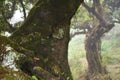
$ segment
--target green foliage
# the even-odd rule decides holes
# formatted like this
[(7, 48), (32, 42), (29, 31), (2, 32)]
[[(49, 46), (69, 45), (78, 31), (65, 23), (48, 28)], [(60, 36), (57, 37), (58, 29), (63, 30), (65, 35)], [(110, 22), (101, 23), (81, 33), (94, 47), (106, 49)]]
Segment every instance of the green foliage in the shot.
[(32, 77), (33, 80), (38, 80), (36, 76), (34, 74)]
[(90, 24), (92, 19), (91, 20), (91, 16), (90, 18), (91, 14), (87, 12), (87, 11), (84, 7), (80, 6), (77, 11), (73, 18), (72, 17), (71, 24), (72, 28), (78, 27), (79, 26), (83, 26), (83, 28), (85, 24), (83, 23), (87, 23), (86, 22)]
[(4, 2), (6, 0), (0, 0), (0, 2)]
[(120, 8), (116, 9), (113, 13), (113, 17), (119, 20), (120, 20)]
[[(119, 55), (120, 51), (120, 30), (119, 32), (120, 28), (120, 24), (115, 24), (115, 26), (110, 32), (106, 33), (104, 37), (102, 37), (102, 50), (101, 48), (102, 54), (102, 64), (106, 66), (107, 66), (107, 70), (108, 69), (113, 70), (112, 73), (110, 70), (110, 74), (114, 73), (116, 70), (116, 66), (115, 69), (113, 66), (111, 69), (111, 66), (112, 66), (117, 65), (119, 68), (120, 63), (119, 65), (120, 59), (120, 53)], [(87, 69), (86, 56), (85, 54), (84, 43), (85, 36), (83, 35), (78, 35), (80, 36), (76, 36), (73, 38), (72, 39), (69, 44), (69, 62), (73, 76), (74, 80), (81, 80), (79, 79), (80, 77), (80, 76), (84, 74), (86, 69)], [(112, 80), (116, 80), (118, 79), (114, 79)], [(118, 74), (115, 75), (119, 76)], [(110, 68), (108, 68), (109, 66), (110, 66)]]
[(118, 0), (104, 0), (104, 3), (103, 4), (107, 6), (108, 9), (107, 10), (109, 9), (110, 10), (109, 13), (110, 16), (109, 17), (114, 20), (116, 21), (116, 19), (119, 23), (120, 21), (120, 5), (119, 7), (120, 1)]
[(4, 68), (0, 66), (0, 74), (1, 72), (0, 76), (0, 80), (35, 80), (33, 79), (29, 76), (22, 72), (16, 72), (6, 68)]
[(103, 61), (103, 64), (108, 64), (119, 63), (120, 59), (119, 58), (120, 54), (119, 56), (120, 48), (119, 50), (120, 46), (120, 41), (119, 43), (120, 37), (116, 37), (117, 34), (120, 34), (119, 30), (118, 32), (119, 28), (120, 25), (116, 24), (116, 27), (115, 27), (107, 34), (106, 35), (102, 40), (103, 40), (102, 43), (102, 53), (103, 59), (102, 57)]
[(69, 51), (68, 49), (69, 53), (69, 57), (68, 55), (69, 60), (69, 64), (71, 69), (74, 80), (79, 80), (80, 75), (83, 74), (84, 74), (85, 68), (86, 70), (87, 65), (85, 57), (86, 56), (84, 47), (84, 43), (85, 35), (79, 35), (81, 36), (77, 36), (72, 39), (69, 44)]

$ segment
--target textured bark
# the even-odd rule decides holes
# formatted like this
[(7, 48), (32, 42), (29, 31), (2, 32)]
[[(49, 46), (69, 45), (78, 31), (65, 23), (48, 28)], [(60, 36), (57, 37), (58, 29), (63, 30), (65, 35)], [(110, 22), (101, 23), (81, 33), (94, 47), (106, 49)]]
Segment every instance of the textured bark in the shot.
[[(15, 32), (13, 34), (10, 38), (26, 49), (34, 52), (34, 55), (32, 60), (27, 60), (20, 62), (20, 68), (25, 72), (31, 75), (34, 74), (36, 74), (39, 79), (52, 80), (72, 80), (72, 78), (70, 70), (68, 63), (68, 54), (67, 49), (68, 51), (69, 33), (69, 29), (70, 21), (75, 12), (80, 4), (81, 2), (82, 4), (83, 0), (38, 0), (38, 1), (34, 6), (30, 12), (27, 18), (22, 26)], [(36, 68), (37, 66), (37, 70)], [(42, 72), (41, 70), (42, 68)], [(44, 73), (44, 77), (43, 75)]]
[[(103, 76), (102, 76), (98, 74), (102, 74), (106, 75), (107, 73), (106, 69), (102, 66), (101, 50), (101, 38), (103, 35), (105, 33), (112, 29), (114, 26), (114, 24), (106, 21), (104, 17), (104, 12), (102, 11), (102, 7), (100, 3), (100, 0), (92, 0), (94, 1), (93, 6), (94, 7), (90, 7), (84, 3), (82, 4), (88, 11), (88, 12), (93, 14), (99, 21), (99, 25), (95, 25), (95, 27), (90, 31), (92, 32), (88, 32), (86, 35), (85, 47), (86, 51), (86, 56), (88, 63), (88, 73), (87, 78), (88, 78), (87, 80), (110, 80), (112, 79), (108, 76), (107, 76), (103, 79)], [(93, 22), (93, 23), (97, 23), (95, 22), (97, 21)], [(98, 77), (100, 78), (97, 78)]]
[[(86, 36), (86, 40), (85, 44), (86, 42), (85, 46), (86, 52), (86, 56), (88, 63), (88, 69), (90, 74), (101, 73), (102, 73), (103, 69), (102, 71), (102, 65), (101, 62), (102, 64), (101, 55), (101, 48), (100, 50), (101, 47), (100, 38), (97, 38), (97, 39), (95, 37), (95, 36), (90, 37), (92, 36)], [(96, 40), (94, 42), (94, 39), (96, 39)]]
[[(92, 32), (87, 34), (85, 44), (86, 53), (86, 57), (88, 62), (88, 72), (87, 77), (88, 79), (86, 80), (112, 80), (111, 79), (108, 75), (107, 74), (107, 71), (106, 70), (102, 65), (101, 50), (101, 36), (106, 32), (110, 30), (114, 25), (112, 24), (107, 25), (105, 26), (104, 24), (104, 28), (100, 26), (95, 27), (92, 31)], [(104, 79), (103, 78), (103, 76), (98, 74), (103, 74), (108, 76), (106, 76)], [(97, 78), (98, 77), (100, 78)]]
[(21, 80), (19, 79), (24, 80), (34, 80), (32, 78), (23, 72), (19, 71), (20, 72), (13, 71), (10, 69), (0, 66), (0, 80)]

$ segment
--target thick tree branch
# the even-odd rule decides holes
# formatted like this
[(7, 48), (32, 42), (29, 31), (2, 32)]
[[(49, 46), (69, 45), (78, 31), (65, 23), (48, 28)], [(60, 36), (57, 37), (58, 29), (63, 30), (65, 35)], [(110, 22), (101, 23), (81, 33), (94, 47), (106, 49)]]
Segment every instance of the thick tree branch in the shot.
[[(92, 31), (93, 34), (91, 35), (94, 35), (94, 33), (97, 33), (101, 36), (98, 37), (101, 37), (104, 33), (109, 31), (113, 26), (114, 28), (114, 23), (110, 23), (106, 22), (105, 18), (104, 20), (103, 12), (101, 12), (102, 11), (100, 3), (95, 3), (98, 4), (99, 7), (97, 7), (97, 11), (88, 6), (87, 4), (83, 3), (81, 4), (89, 11), (87, 12), (91, 12), (94, 16), (95, 14), (95, 17), (99, 20), (100, 24), (100, 25), (95, 27)], [(96, 2), (93, 3), (98, 2), (100, 1), (98, 0), (96, 1), (97, 0), (93, 0)], [(99, 11), (100, 9), (100, 14), (99, 12), (98, 14)], [(96, 6), (97, 6), (97, 5), (96, 4)], [(95, 32), (94, 31), (95, 29)]]
[(88, 11), (88, 12), (92, 13), (94, 16), (95, 14), (95, 17), (101, 22), (99, 23), (107, 22), (103, 19), (102, 15), (100, 15), (95, 11), (96, 10), (90, 7), (86, 4), (85, 3), (84, 1), (82, 4), (82, 6), (84, 6)]
[(86, 34), (86, 32), (84, 31), (80, 32), (75, 32), (75, 33), (70, 35), (70, 38), (72, 38), (77, 35), (84, 34)]

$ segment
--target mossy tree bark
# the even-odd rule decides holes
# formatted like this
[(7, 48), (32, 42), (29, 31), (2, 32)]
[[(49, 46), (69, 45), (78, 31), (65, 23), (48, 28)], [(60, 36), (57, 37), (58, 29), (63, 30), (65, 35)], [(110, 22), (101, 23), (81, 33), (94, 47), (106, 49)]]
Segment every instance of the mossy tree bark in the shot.
[(68, 51), (69, 33), (69, 29), (70, 21), (75, 12), (80, 4), (81, 2), (82, 4), (83, 0), (38, 0), (38, 1), (34, 6), (30, 12), (27, 18), (23, 24), (18, 30), (14, 32), (10, 38), (11, 40), (15, 41), (19, 45), (26, 49), (34, 52), (34, 56), (28, 58), (29, 56), (28, 55), (30, 54), (24, 54), (26, 55), (25, 60), (21, 59), (21, 61), (17, 62), (20, 64), (20, 68), (25, 72), (31, 75), (34, 74), (36, 74), (39, 79), (51, 80), (55, 79), (56, 80), (72, 80), (72, 78), (70, 70), (68, 63), (68, 54), (67, 49)]
[(20, 72), (13, 71), (10, 69), (4, 67), (4, 69), (1, 65), (0, 68), (0, 80), (21, 80), (19, 79), (24, 80), (35, 80), (33, 79), (29, 76), (23, 72), (18, 71)]

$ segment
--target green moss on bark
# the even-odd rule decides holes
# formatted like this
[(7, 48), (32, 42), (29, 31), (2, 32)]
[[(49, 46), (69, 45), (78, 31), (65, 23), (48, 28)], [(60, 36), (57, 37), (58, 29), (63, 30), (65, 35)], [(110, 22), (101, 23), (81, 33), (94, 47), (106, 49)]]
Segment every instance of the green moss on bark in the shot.
[(31, 77), (26, 74), (22, 72), (16, 72), (6, 68), (4, 68), (0, 66), (0, 80), (35, 80), (31, 78)]
[[(28, 67), (27, 69), (29, 74), (29, 70), (32, 74), (33, 73), (33, 69), (35, 66), (39, 66), (42, 68), (43, 72), (47, 72), (45, 71), (49, 72), (45, 74), (49, 75), (44, 78), (49, 79), (49, 76), (51, 76), (51, 80), (52, 80), (52, 76), (54, 80), (72, 80), (72, 78), (68, 63), (68, 55), (67, 49), (68, 51), (69, 33), (69, 29), (70, 21), (71, 17), (75, 14), (75, 12), (80, 4), (83, 0), (67, 0), (69, 1), (63, 0), (38, 0), (38, 1), (35, 5), (30, 12), (30, 13), (24, 23), (10, 38), (16, 42), (24, 48), (28, 50), (34, 51), (33, 56), (39, 58), (39, 60), (34, 62), (35, 61), (29, 61), (29, 60), (26, 62), (21, 61), (24, 63), (20, 67), (24, 70), (22, 71), (26, 71), (26, 64), (30, 65), (28, 66), (32, 65), (32, 67)], [(37, 70), (37, 76), (40, 77), (44, 76), (46, 75), (42, 75), (40, 71), (42, 70)], [(55, 77), (56, 76), (60, 79), (56, 79)]]

